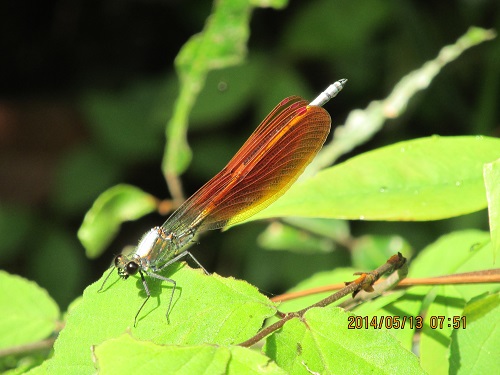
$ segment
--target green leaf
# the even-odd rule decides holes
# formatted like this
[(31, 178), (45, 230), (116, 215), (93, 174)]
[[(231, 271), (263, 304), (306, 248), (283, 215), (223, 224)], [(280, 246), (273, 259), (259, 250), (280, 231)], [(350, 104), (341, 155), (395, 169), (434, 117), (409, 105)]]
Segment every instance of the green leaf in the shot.
[(447, 137), (434, 137), (425, 138), (402, 142), (365, 153), (336, 166), (320, 172), (316, 176), (295, 184), (279, 199), (269, 207), (253, 216), (250, 220), (276, 217), (293, 216), (371, 220), (436, 220), (466, 214), (486, 208), (486, 197), (482, 174), (482, 165), (500, 157), (500, 139), (479, 136)]
[(249, 24), (252, 11), (255, 6), (273, 6), (281, 9), (287, 2), (283, 0), (276, 1), (226, 0), (214, 2), (214, 8), (202, 32), (192, 37), (182, 48), (175, 60), (176, 69), (180, 82), (180, 93), (175, 103), (173, 116), (169, 121), (166, 129), (167, 141), (163, 161), (163, 167), (164, 175), (178, 175), (185, 170), (191, 158), (191, 153), (186, 138), (189, 114), (193, 107), (197, 97), (204, 85), (209, 70), (219, 69), (241, 63), (246, 55), (246, 45), (249, 35)]
[(398, 342), (388, 331), (370, 329), (354, 330), (348, 329), (348, 317), (353, 315), (349, 314), (338, 308), (330, 307), (326, 308), (313, 308), (306, 313), (303, 319), (293, 319), (287, 322), (281, 330), (275, 333), (268, 338), (264, 349), (265, 353), (281, 367), (290, 373), (319, 373), (323, 374), (344, 373), (371, 373), (394, 374), (398, 373), (413, 374), (420, 374), (424, 373), (420, 367), (416, 356), (402, 347)]
[(422, 310), (423, 300), (428, 287), (423, 292), (421, 287), (415, 287), (407, 291), (403, 291), (399, 290), (390, 292), (382, 297), (364, 303), (356, 307), (353, 311), (356, 315), (364, 317), (366, 316), (370, 319), (375, 316), (379, 317), (398, 316), (401, 320), (406, 315), (407, 321), (402, 329), (394, 329), (389, 332), (408, 350), (412, 350), (414, 346), (414, 341), (416, 318)]
[(4, 271), (0, 271), (0, 306), (2, 318), (0, 320), (0, 349), (9, 348), (29, 343), (33, 343), (46, 338), (56, 331), (60, 314), (58, 306), (48, 294), (46, 290), (41, 288), (35, 283), (27, 280), (19, 276), (11, 275)]
[(231, 355), (232, 353), (231, 361), (228, 368), (228, 374), (232, 374), (236, 375), (243, 374), (277, 374), (284, 375), (288, 373), (279, 367), (267, 357), (260, 353), (254, 350), (242, 347), (230, 347)]
[(157, 345), (151, 342), (134, 340), (130, 335), (124, 334), (118, 338), (109, 340), (99, 345), (95, 349), (98, 371), (107, 374), (115, 374), (120, 375), (129, 373), (158, 374), (213, 374), (285, 374), (285, 372), (263, 355), (253, 350), (240, 347), (219, 347), (211, 345), (183, 346), (185, 347), (171, 345), (165, 346)]
[(157, 205), (156, 199), (138, 188), (130, 185), (120, 184), (107, 190), (99, 196), (85, 216), (84, 220), (78, 231), (78, 237), (85, 248), (87, 256), (91, 258), (98, 257), (105, 249), (117, 233), (122, 222), (131, 220), (135, 220), (155, 210)]
[[(360, 305), (354, 311), (357, 315), (368, 316), (401, 316), (413, 317), (426, 315), (420, 337), (420, 353), (422, 367), (431, 372), (446, 372), (447, 362), (442, 360), (446, 355), (450, 341), (449, 336), (452, 330), (447, 327), (439, 330), (432, 330), (429, 326), (429, 319), (430, 315), (451, 317), (460, 313), (467, 300), (481, 293), (498, 290), (498, 284), (477, 284), (473, 285), (454, 285), (431, 287), (423, 286), (413, 287), (404, 292), (400, 291), (395, 292), (389, 297), (379, 298), (374, 301)], [(415, 278), (439, 276), (455, 273), (475, 271), (492, 267), (489, 233), (476, 230), (467, 230), (443, 236), (435, 242), (426, 247), (409, 265), (409, 277)], [(408, 323), (403, 330), (392, 330), (391, 333), (407, 348), (412, 348), (414, 341), (415, 330)]]
[(257, 332), (265, 319), (275, 313), (275, 308), (269, 300), (258, 292), (256, 288), (245, 282), (213, 275), (207, 276), (200, 270), (195, 270), (178, 263), (161, 274), (177, 281), (168, 322), (165, 315), (169, 305), (172, 288), (171, 284), (147, 277), (148, 286), (152, 296), (138, 315), (137, 327), (134, 327), (134, 319), (145, 298), (145, 293), (139, 275), (122, 281), (114, 271), (109, 278), (102, 291), (98, 292), (104, 282), (105, 276), (84, 291), (83, 299), (68, 313), (66, 326), (61, 332), (55, 344), (55, 355), (46, 366), (51, 374), (90, 373), (94, 370), (91, 347), (128, 332), (136, 339), (150, 341), (155, 344), (196, 345), (207, 343), (222, 345), (236, 344), (249, 338)]
[[(420, 345), (421, 365), (428, 373), (433, 373), (437, 374), (444, 373), (448, 373), (449, 362), (443, 360), (448, 354), (450, 343), (450, 339), (453, 329), (449, 327), (447, 319), (452, 317), (461, 315), (465, 302), (464, 296), (460, 292), (459, 288), (453, 285), (449, 286), (448, 285), (431, 288), (425, 297), (434, 299), (426, 312), (426, 318), (424, 322), (424, 326), (421, 331)], [(443, 325), (436, 328), (430, 325), (430, 317), (437, 317), (440, 316), (444, 317)]]
[(484, 179), (488, 204), (489, 220), (490, 230), (493, 249), (493, 259), (496, 259), (496, 255), (500, 249), (500, 158), (494, 162), (486, 164), (484, 167)]
[(450, 367), (450, 373), (457, 374), (478, 374), (491, 372), (491, 370), (498, 367), (500, 340), (500, 295), (498, 293), (491, 295), (485, 295), (469, 302), (464, 309), (462, 316), (466, 318), (466, 327), (453, 330), (451, 338), (450, 357), (449, 355)]
[[(488, 250), (491, 256), (491, 245), (489, 233), (473, 229), (455, 232), (442, 236), (436, 241), (425, 248), (419, 254), (412, 262), (409, 268), (409, 273), (408, 277), (418, 278), (425, 277), (431, 277), (463, 272), (469, 272), (491, 268), (495, 266), (490, 256), (488, 259)], [(471, 298), (477, 294), (482, 285), (459, 286), (462, 288), (471, 288), (471, 294), (467, 299)]]
[[(482, 270), (494, 267), (491, 255), (491, 245), (489, 233), (475, 230), (456, 232), (443, 236), (437, 241), (424, 249), (410, 266), (409, 277), (429, 277)], [(446, 325), (441, 329), (432, 329), (429, 325), (429, 316), (443, 316), (448, 319), (460, 314), (465, 305), (466, 301), (482, 293), (499, 291), (500, 286), (496, 284), (483, 284), (473, 285), (448, 285), (431, 288), (421, 288), (422, 294), (419, 298), (430, 304), (427, 309), (425, 323), (421, 333), (420, 346), (421, 366), (431, 373), (438, 372), (448, 372), (448, 362), (442, 360), (448, 353), (452, 328)], [(415, 299), (413, 288), (407, 291)]]

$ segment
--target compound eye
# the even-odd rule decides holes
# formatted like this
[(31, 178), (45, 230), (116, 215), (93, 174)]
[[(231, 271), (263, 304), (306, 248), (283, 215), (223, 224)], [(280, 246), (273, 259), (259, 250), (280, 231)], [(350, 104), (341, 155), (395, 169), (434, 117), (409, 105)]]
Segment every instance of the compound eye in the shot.
[(119, 267), (123, 262), (123, 255), (117, 255), (114, 260), (115, 267)]
[(129, 275), (134, 275), (138, 272), (139, 268), (139, 266), (136, 262), (132, 261), (126, 264), (126, 273)]

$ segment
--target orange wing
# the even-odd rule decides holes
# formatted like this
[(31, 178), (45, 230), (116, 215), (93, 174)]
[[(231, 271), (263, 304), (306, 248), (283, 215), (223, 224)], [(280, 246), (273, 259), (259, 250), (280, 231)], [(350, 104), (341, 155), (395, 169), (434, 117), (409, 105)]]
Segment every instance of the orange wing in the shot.
[(210, 230), (241, 222), (269, 205), (282, 195), (301, 174), (323, 145), (330, 130), (331, 119), (327, 111), (318, 106), (308, 106), (308, 102), (295, 95), (284, 100), (273, 109), (222, 171), (217, 174), (179, 207), (167, 220), (163, 225), (166, 230), (177, 233), (185, 231)]

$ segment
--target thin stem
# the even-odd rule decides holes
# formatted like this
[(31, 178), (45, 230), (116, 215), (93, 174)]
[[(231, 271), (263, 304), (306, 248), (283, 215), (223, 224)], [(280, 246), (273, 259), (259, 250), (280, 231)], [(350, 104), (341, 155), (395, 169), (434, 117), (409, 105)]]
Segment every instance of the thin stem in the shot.
[[(363, 273), (355, 280), (346, 284), (346, 286), (337, 292), (322, 300), (299, 311), (288, 313), (280, 320), (273, 324), (263, 329), (254, 336), (248, 340), (239, 344), (241, 346), (250, 347), (270, 334), (281, 328), (286, 322), (294, 318), (302, 318), (307, 311), (315, 307), (325, 307), (347, 295), (352, 293), (354, 298), (359, 291), (363, 290), (368, 291), (373, 290), (373, 285), (383, 274), (397, 270), (397, 278), (401, 278), (405, 276), (407, 272), (406, 259), (399, 253), (390, 258), (384, 264), (373, 271), (368, 273)], [(400, 268), (404, 271), (399, 272)]]
[[(500, 283), (500, 269), (492, 269), (490, 270), (486, 270), (456, 274), (425, 278), (406, 278), (398, 283), (396, 288), (399, 289), (407, 288), (411, 286), (419, 286), (424, 285), (435, 286), (439, 285), (489, 283)], [(335, 284), (327, 285), (300, 291), (287, 293), (270, 298), (274, 302), (282, 302), (316, 294), (334, 291), (341, 289), (346, 285), (343, 283), (337, 283)], [(386, 279), (381, 279), (375, 283), (375, 287), (380, 283)]]

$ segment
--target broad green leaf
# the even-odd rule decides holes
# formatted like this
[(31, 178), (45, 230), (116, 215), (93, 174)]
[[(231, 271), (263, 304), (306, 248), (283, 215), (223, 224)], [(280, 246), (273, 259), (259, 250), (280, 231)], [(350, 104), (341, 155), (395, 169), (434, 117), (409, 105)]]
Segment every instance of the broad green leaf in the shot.
[[(418, 278), (440, 276), (454, 273), (467, 272), (481, 270), (495, 267), (491, 255), (491, 245), (489, 233), (483, 231), (471, 229), (462, 231), (454, 232), (442, 236), (436, 241), (425, 248), (419, 254), (410, 264), (408, 277)], [(466, 288), (472, 288), (467, 300), (479, 293), (475, 293), (481, 285), (460, 286)]]
[(407, 291), (401, 290), (392, 291), (381, 297), (364, 303), (356, 307), (353, 311), (356, 315), (363, 317), (367, 316), (369, 320), (376, 315), (378, 318), (392, 316), (398, 316), (401, 321), (405, 316), (407, 320), (402, 329), (393, 329), (389, 331), (391, 335), (398, 339), (402, 346), (408, 350), (412, 350), (414, 343), (414, 338), (417, 319), (422, 310), (423, 299), (429, 288), (415, 287)]
[(207, 276), (200, 270), (194, 270), (179, 264), (161, 273), (177, 282), (168, 322), (165, 315), (171, 298), (172, 284), (146, 277), (149, 289), (152, 296), (138, 315), (137, 327), (134, 327), (134, 318), (145, 299), (145, 292), (139, 276), (122, 281), (114, 271), (101, 292), (98, 292), (102, 285), (106, 275), (86, 289), (82, 300), (68, 313), (66, 326), (57, 339), (54, 349), (54, 356), (46, 366), (51, 374), (88, 373), (93, 371), (93, 367), (91, 347), (127, 332), (135, 339), (150, 341), (155, 344), (196, 345), (207, 343), (222, 345), (236, 344), (249, 338), (257, 332), (265, 319), (275, 313), (275, 308), (267, 298), (258, 293), (257, 289), (245, 282), (213, 275)]
[[(421, 332), (420, 341), (420, 355), (422, 367), (428, 372), (447, 372), (448, 363), (441, 358), (446, 358), (450, 342), (451, 328), (446, 325), (441, 329), (432, 329), (429, 325), (430, 316), (443, 316), (447, 319), (460, 314), (467, 300), (485, 292), (494, 292), (500, 289), (499, 284), (473, 284), (471, 285), (449, 285), (433, 287), (421, 287), (408, 289), (407, 293), (397, 301), (396, 306), (388, 306), (384, 308), (389, 312), (412, 314), (421, 316), (425, 314), (424, 326)], [(409, 277), (429, 277), (482, 270), (494, 267), (491, 256), (491, 246), (489, 233), (476, 230), (467, 230), (446, 235), (424, 249), (410, 265), (409, 270)], [(415, 301), (421, 301), (420, 311), (407, 310), (405, 300), (411, 308), (415, 306)]]
[(276, 217), (293, 216), (370, 220), (436, 220), (471, 213), (485, 208), (487, 204), (482, 174), (483, 165), (500, 157), (500, 139), (479, 136), (447, 137), (434, 136), (399, 143), (362, 154), (334, 167), (322, 171), (313, 177), (293, 185), (288, 192), (269, 207), (253, 216), (250, 220)]
[(84, 220), (78, 231), (78, 237), (85, 248), (88, 257), (93, 258), (98, 257), (105, 249), (113, 239), (123, 221), (135, 220), (155, 210), (157, 205), (155, 198), (136, 187), (130, 185), (120, 184), (107, 190), (99, 196), (85, 216)]
[[(448, 373), (449, 367), (449, 363), (442, 359), (447, 358), (450, 344), (450, 339), (453, 329), (448, 324), (448, 318), (451, 319), (455, 316), (460, 316), (465, 305), (465, 301), (458, 288), (452, 285), (444, 285), (430, 290), (426, 297), (433, 298), (433, 302), (426, 311), (423, 330), (421, 330), (420, 343), (421, 366), (429, 373), (433, 373), (437, 374), (444, 373)], [(444, 317), (443, 326), (436, 327), (430, 325), (430, 320), (432, 316), (439, 325), (438, 316)]]
[(328, 374), (345, 373), (360, 374), (369, 373), (392, 374), (400, 373), (411, 374), (420, 374), (424, 373), (419, 365), (417, 357), (402, 347), (396, 339), (386, 330), (362, 329), (348, 330), (348, 317), (353, 315), (333, 307), (311, 309), (305, 315), (303, 319), (293, 319), (287, 322), (282, 329), (269, 337), (266, 342), (264, 352), (281, 367), (290, 373), (297, 374), (308, 374), (313, 373)]
[(285, 372), (263, 355), (253, 350), (240, 347), (219, 347), (212, 345), (182, 346), (172, 345), (161, 346), (147, 341), (135, 341), (130, 335), (126, 334), (117, 338), (106, 341), (95, 348), (96, 366), (100, 372), (107, 374), (175, 374), (179, 375), (208, 374), (285, 374)]
[(491, 372), (493, 369), (498, 368), (500, 352), (500, 295), (498, 293), (490, 295), (484, 295), (469, 302), (461, 315), (466, 318), (466, 327), (453, 330), (451, 337), (451, 344), (449, 356), (450, 366), (450, 373), (457, 374), (483, 374)]
[(486, 164), (484, 167), (484, 179), (488, 204), (489, 220), (490, 230), (493, 249), (493, 259), (496, 259), (496, 255), (500, 249), (500, 158), (494, 162)]
[(186, 138), (189, 116), (197, 97), (204, 85), (209, 70), (219, 69), (240, 63), (246, 57), (246, 45), (249, 35), (249, 23), (253, 8), (257, 6), (271, 6), (277, 8), (283, 8), (287, 2), (283, 0), (270, 1), (232, 0), (222, 0), (214, 3), (214, 7), (210, 17), (208, 17), (203, 31), (192, 37), (182, 48), (175, 60), (175, 66), (180, 82), (180, 92), (174, 106), (174, 113), (168, 123), (166, 131), (167, 140), (162, 167), (165, 175), (178, 175), (185, 170), (191, 158), (191, 153)]
[[(422, 365), (426, 370), (443, 365), (443, 361), (437, 359), (445, 357), (449, 341), (449, 335), (451, 331), (447, 331), (447, 327), (440, 331), (431, 330), (429, 326), (429, 316), (434, 315), (448, 316), (459, 314), (467, 300), (483, 292), (498, 290), (498, 285), (492, 284), (477, 285), (456, 285), (432, 287), (422, 286), (409, 288), (406, 292), (398, 291), (391, 296), (395, 300), (385, 297), (360, 305), (352, 312), (362, 316), (386, 316), (390, 315), (411, 317), (424, 316), (423, 311), (427, 309), (424, 325), (420, 339), (420, 350)], [(409, 265), (409, 277), (415, 278), (439, 276), (463, 272), (476, 271), (493, 267), (488, 233), (476, 230), (468, 230), (443, 236), (435, 242), (426, 247)], [(412, 348), (415, 329), (406, 324), (405, 330), (391, 330), (392, 334), (398, 338), (406, 348)]]
[(243, 374), (288, 374), (284, 370), (279, 367), (267, 357), (260, 353), (254, 350), (242, 347), (231, 347), (230, 349), (232, 357), (228, 369), (228, 373), (236, 375)]
[(11, 275), (4, 271), (0, 271), (0, 314), (2, 318), (0, 320), (0, 349), (9, 348), (29, 343), (33, 343), (46, 338), (56, 331), (57, 326), (60, 313), (57, 305), (46, 291), (33, 282), (16, 275)]

